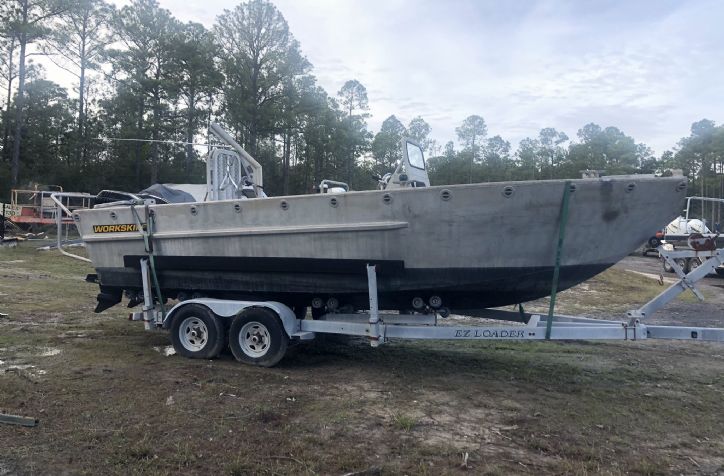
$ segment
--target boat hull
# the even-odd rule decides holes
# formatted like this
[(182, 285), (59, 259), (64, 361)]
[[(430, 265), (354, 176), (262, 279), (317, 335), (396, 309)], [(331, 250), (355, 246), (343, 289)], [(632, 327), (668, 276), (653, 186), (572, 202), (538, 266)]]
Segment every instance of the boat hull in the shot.
[[(173, 257), (175, 262), (173, 266), (161, 258), (158, 263), (161, 285), (166, 296), (174, 297), (181, 293), (245, 300), (262, 299), (284, 302), (291, 306), (306, 306), (316, 297), (326, 300), (334, 296), (341, 302), (361, 309), (368, 305), (368, 290), (364, 266), (357, 267), (357, 272), (316, 273), (307, 271), (243, 272), (227, 269), (208, 270), (194, 266), (198, 259), (187, 257)], [(433, 296), (441, 297), (443, 303), (458, 309), (479, 309), (529, 301), (550, 294), (553, 267), (523, 268), (467, 268), (399, 269), (385, 271), (386, 263), (376, 262), (378, 271), (377, 279), (379, 304), (383, 309), (408, 309), (414, 297), (422, 297), (426, 302)], [(99, 268), (98, 272), (105, 287), (115, 289), (141, 289), (140, 270), (131, 268)], [(609, 267), (611, 264), (565, 266), (560, 269), (559, 290), (566, 289), (592, 277)]]
[[(444, 306), (454, 309), (476, 309), (523, 302), (550, 294), (565, 181), (538, 181), (480, 184), (349, 193), (337, 195), (313, 195), (187, 204), (150, 206), (155, 218), (153, 246), (162, 291), (171, 298), (181, 292), (217, 297), (273, 299), (293, 305), (308, 305), (313, 297), (337, 297), (341, 303), (363, 308), (367, 303), (366, 263), (377, 264), (380, 302), (383, 308), (406, 309), (414, 297), (441, 296)], [(594, 276), (630, 253), (678, 214), (685, 195), (685, 180), (681, 177), (624, 176), (573, 180), (562, 258), (559, 289), (565, 289)], [(128, 206), (81, 211), (74, 216), (105, 292), (141, 289), (139, 262), (146, 255), (141, 234), (131, 228), (138, 222)], [(143, 208), (136, 208), (144, 222)]]

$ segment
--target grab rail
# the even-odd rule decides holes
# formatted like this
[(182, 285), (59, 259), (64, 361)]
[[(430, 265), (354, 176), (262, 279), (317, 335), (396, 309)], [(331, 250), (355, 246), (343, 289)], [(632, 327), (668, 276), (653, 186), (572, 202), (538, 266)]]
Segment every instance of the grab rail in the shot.
[(61, 242), (62, 228), (63, 223), (62, 218), (64, 213), (71, 217), (73, 212), (63, 204), (59, 198), (66, 197), (70, 198), (73, 197), (77, 197), (89, 198), (93, 196), (87, 193), (69, 192), (58, 192), (50, 195), (50, 197), (55, 203), (58, 210), (56, 213), (57, 233), (57, 246), (59, 251), (66, 256), (90, 263), (90, 259), (77, 255), (68, 252), (63, 250)]

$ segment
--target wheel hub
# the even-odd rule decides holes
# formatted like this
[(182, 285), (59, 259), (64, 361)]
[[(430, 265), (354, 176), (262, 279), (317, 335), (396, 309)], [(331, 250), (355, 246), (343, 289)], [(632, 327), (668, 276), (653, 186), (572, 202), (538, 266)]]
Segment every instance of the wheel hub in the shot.
[(264, 356), (269, 350), (271, 340), (269, 330), (262, 324), (258, 322), (249, 322), (243, 326), (239, 333), (239, 344), (242, 350), (245, 354), (256, 358)]
[(197, 352), (205, 348), (208, 342), (208, 330), (205, 323), (200, 319), (196, 317), (189, 317), (182, 322), (179, 328), (179, 339), (184, 348), (193, 352)]

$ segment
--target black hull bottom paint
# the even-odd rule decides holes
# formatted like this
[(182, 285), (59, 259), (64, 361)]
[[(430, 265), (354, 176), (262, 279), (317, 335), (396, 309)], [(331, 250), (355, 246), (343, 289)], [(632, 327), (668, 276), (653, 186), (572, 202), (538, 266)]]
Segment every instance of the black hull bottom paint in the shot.
[[(367, 279), (364, 260), (328, 260), (292, 258), (158, 257), (156, 261), (158, 276), (164, 297), (175, 298), (180, 292), (218, 298), (279, 301), (291, 306), (308, 306), (315, 297), (337, 297), (341, 305), (351, 305), (361, 310), (368, 307)], [(369, 261), (377, 266), (379, 300), (381, 309), (409, 309), (413, 298), (419, 296), (426, 300), (433, 295), (441, 296), (444, 306), (452, 310), (481, 309), (525, 302), (550, 295), (553, 267), (409, 269), (400, 261)], [(97, 270), (104, 293), (120, 295), (121, 290), (135, 291), (141, 289), (141, 276), (138, 268), (141, 256), (127, 256), (124, 260), (125, 268), (101, 268)], [(563, 266), (560, 271), (559, 290), (567, 289), (596, 275), (612, 265), (610, 264)]]

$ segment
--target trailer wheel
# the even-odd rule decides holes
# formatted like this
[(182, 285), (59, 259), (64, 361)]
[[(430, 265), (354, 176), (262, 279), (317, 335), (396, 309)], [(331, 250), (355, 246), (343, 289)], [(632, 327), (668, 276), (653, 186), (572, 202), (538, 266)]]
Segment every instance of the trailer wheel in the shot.
[(699, 266), (703, 264), (703, 262), (702, 258), (698, 257), (694, 257), (694, 258), (689, 259), (689, 271), (692, 271), (699, 267)]
[(225, 327), (219, 318), (205, 306), (194, 304), (188, 304), (180, 309), (176, 314), (171, 327), (171, 339), (173, 346), (177, 353), (188, 358), (209, 359), (217, 357), (225, 344)]
[(685, 274), (689, 273), (691, 269), (691, 260), (687, 258), (682, 258), (676, 260), (679, 264)]
[(662, 257), (661, 259), (662, 261), (663, 270), (668, 273), (673, 273), (674, 271), (670, 264)]
[(250, 308), (242, 311), (234, 318), (229, 331), (229, 345), (234, 356), (241, 362), (264, 367), (270, 367), (276, 365), (284, 356), (288, 347), (289, 339), (280, 319), (272, 311), (262, 308)]

